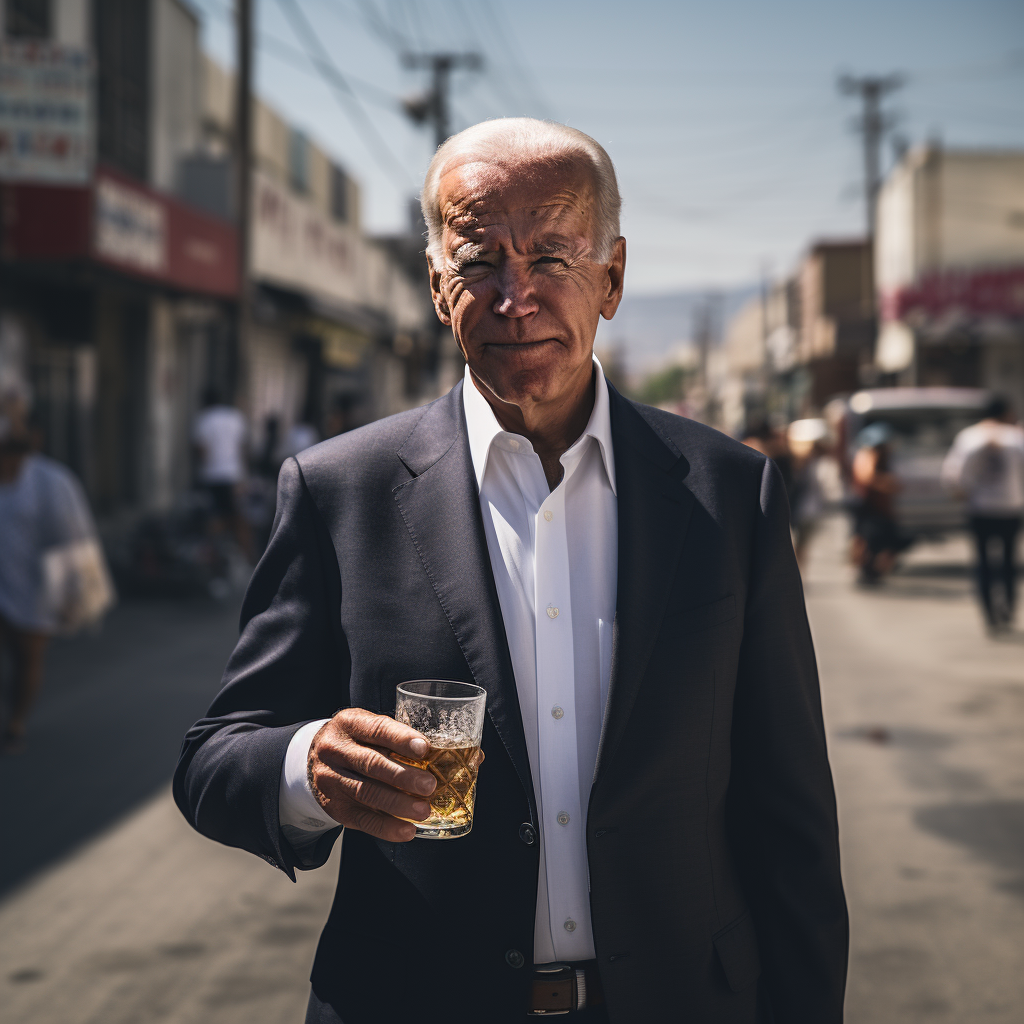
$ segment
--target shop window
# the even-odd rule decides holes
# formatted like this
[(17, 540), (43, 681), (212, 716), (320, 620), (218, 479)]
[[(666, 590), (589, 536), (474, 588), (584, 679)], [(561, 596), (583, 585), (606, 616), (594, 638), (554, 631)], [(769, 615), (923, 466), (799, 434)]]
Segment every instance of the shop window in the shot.
[(343, 223), (349, 221), (349, 201), (348, 196), (349, 186), (348, 177), (344, 170), (332, 164), (331, 169), (331, 212), (334, 219)]
[(291, 188), (302, 195), (309, 191), (309, 145), (307, 137), (300, 131), (292, 128), (289, 139), (289, 179)]
[(98, 158), (142, 181), (148, 179), (149, 121), (149, 53), (150, 4), (136, 0), (94, 0), (94, 31), (96, 43), (98, 108)]
[(6, 36), (10, 38), (33, 39), (49, 39), (51, 32), (51, 0), (6, 0), (4, 28)]

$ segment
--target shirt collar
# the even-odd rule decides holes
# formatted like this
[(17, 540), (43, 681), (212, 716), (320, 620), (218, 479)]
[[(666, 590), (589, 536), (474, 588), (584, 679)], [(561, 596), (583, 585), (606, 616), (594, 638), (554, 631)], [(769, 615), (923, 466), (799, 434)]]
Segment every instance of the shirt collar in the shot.
[[(515, 451), (515, 445), (523, 445), (530, 451), (529, 441), (520, 435), (504, 431), (498, 422), (490, 405), (478, 389), (467, 366), (463, 391), (464, 407), (471, 455), (478, 488), (482, 488), (489, 455), (493, 444)], [(593, 361), (596, 372), (595, 403), (589, 421), (581, 437), (591, 436), (598, 443), (610, 487), (616, 494), (616, 483), (613, 454), (608, 387), (600, 362), (595, 354)]]

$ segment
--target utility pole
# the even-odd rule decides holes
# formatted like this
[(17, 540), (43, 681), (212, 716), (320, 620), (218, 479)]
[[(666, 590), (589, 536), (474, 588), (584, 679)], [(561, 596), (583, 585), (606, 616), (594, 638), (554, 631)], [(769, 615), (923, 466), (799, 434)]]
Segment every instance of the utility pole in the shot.
[[(452, 71), (459, 69), (477, 71), (483, 68), (483, 57), (476, 52), (458, 53), (447, 52), (419, 53), (406, 52), (401, 59), (406, 69), (425, 68), (431, 71), (431, 87), (424, 95), (404, 100), (403, 107), (408, 117), (417, 124), (431, 124), (434, 130), (435, 148), (440, 147), (450, 135), (450, 106), (449, 97)], [(439, 365), (439, 389), (442, 394), (459, 379), (465, 365), (451, 330), (444, 327), (438, 320), (433, 323), (432, 347)]]
[(710, 291), (697, 304), (693, 313), (693, 335), (698, 353), (700, 409), (698, 411), (702, 421), (708, 424), (713, 417), (713, 403), (708, 372), (709, 354), (717, 333), (717, 318), (718, 296)]
[(883, 76), (859, 76), (841, 75), (838, 84), (841, 93), (860, 96), (864, 110), (855, 125), (863, 140), (864, 168), (864, 187), (866, 208), (867, 238), (871, 239), (874, 235), (877, 198), (881, 183), (880, 151), (883, 136), (893, 124), (893, 120), (882, 112), (881, 103), (884, 97), (904, 85), (903, 75), (895, 74)]
[(236, 0), (236, 25), (237, 63), (235, 109), (234, 155), (238, 274), (238, 295), (235, 339), (237, 358), (236, 388), (241, 389), (243, 403), (248, 394), (249, 344), (251, 312), (251, 237), (252, 133), (252, 57), (253, 49), (252, 0)]
[(483, 59), (479, 53), (405, 53), (401, 61), (406, 68), (428, 68), (431, 72), (431, 88), (424, 96), (405, 101), (404, 108), (408, 116), (418, 124), (430, 122), (433, 126), (436, 146), (442, 145), (450, 135), (450, 105), (449, 100), (451, 71), (458, 69), (477, 71), (483, 67)]

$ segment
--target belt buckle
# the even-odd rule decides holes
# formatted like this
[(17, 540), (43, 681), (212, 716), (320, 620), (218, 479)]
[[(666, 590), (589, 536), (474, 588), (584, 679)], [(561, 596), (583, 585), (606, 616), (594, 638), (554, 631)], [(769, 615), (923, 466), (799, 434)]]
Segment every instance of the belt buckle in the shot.
[[(556, 962), (534, 966), (535, 975), (544, 975), (543, 979), (534, 977), (531, 994), (531, 1007), (527, 1012), (527, 1016), (546, 1016), (567, 1015), (577, 1008), (575, 990), (576, 972), (568, 963)], [(549, 1004), (537, 1006), (536, 1003)]]

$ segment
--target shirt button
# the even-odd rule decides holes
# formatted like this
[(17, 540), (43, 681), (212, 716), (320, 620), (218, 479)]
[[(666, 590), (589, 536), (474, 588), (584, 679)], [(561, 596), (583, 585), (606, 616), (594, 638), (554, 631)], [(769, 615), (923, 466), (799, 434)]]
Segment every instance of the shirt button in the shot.
[(523, 954), (519, 951), (515, 949), (509, 949), (505, 955), (506, 962), (512, 967), (516, 969), (521, 968), (525, 961)]
[(516, 440), (510, 438), (509, 443), (510, 448), (514, 451), (518, 451), (520, 447), (520, 443)]
[(553, 606), (549, 605), (546, 610), (548, 617), (552, 620), (558, 617), (559, 612), (558, 608)]
[(545, 510), (543, 514), (545, 521), (551, 522), (553, 518), (553, 512), (550, 510)]
[(560, 825), (564, 826), (568, 824), (570, 820), (570, 817), (568, 813), (563, 811), (559, 813), (556, 819)]
[(564, 924), (564, 927), (567, 932), (574, 932), (577, 926), (576, 922), (571, 919), (567, 919)]
[(556, 705), (551, 710), (552, 717), (556, 719), (560, 719), (564, 716), (564, 712), (561, 707)]
[(533, 826), (528, 823), (522, 823), (519, 829), (519, 836), (521, 840), (525, 845), (532, 846), (536, 841), (536, 832)]

